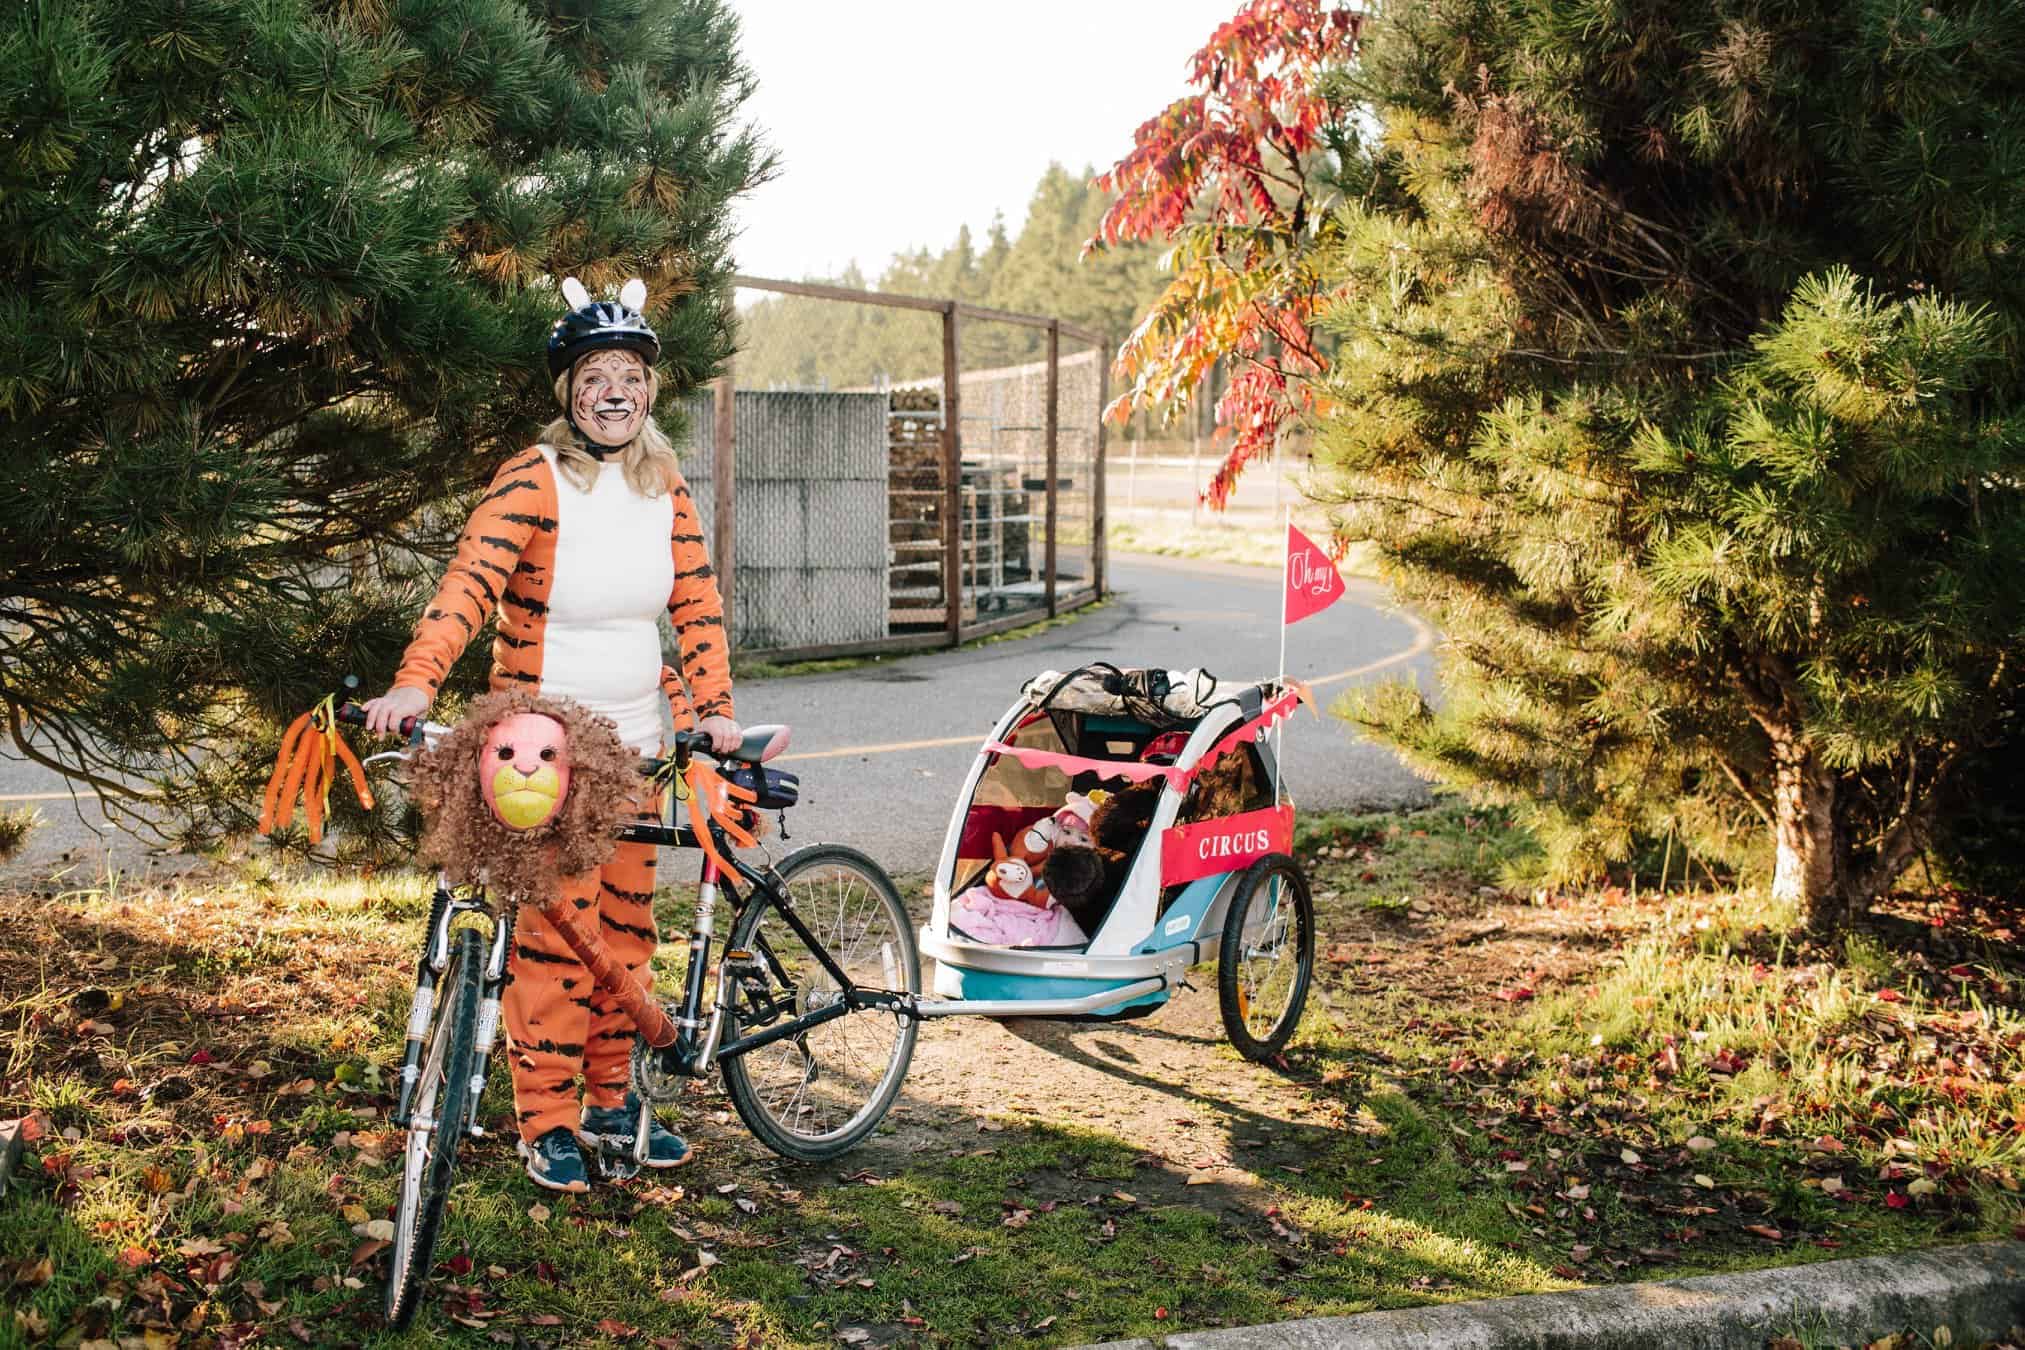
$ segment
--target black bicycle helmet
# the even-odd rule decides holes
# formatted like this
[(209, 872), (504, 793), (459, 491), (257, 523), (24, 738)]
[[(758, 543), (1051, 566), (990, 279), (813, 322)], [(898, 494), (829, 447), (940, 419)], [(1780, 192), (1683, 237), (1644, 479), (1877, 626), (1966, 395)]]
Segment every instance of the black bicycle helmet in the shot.
[(617, 349), (635, 352), (650, 368), (658, 361), (659, 339), (640, 311), (646, 300), (646, 284), (636, 277), (625, 284), (617, 301), (592, 301), (577, 278), (565, 278), (561, 288), (572, 309), (552, 327), (547, 346), (547, 360), (552, 379), (565, 374), (581, 357), (599, 350)]

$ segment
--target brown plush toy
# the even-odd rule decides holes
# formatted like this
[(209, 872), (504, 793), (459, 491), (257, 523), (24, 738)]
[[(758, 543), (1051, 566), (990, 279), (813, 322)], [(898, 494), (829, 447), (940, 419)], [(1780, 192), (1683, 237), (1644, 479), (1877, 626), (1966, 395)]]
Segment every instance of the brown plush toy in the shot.
[[(507, 689), (475, 699), (458, 725), (432, 748), (418, 755), (411, 773), (411, 790), (424, 815), (425, 829), (417, 856), (442, 868), (451, 884), (484, 884), (499, 899), (542, 905), (556, 894), (560, 878), (589, 872), (613, 856), (616, 829), (631, 812), (643, 786), (636, 753), (621, 743), (614, 723), (574, 702)], [(548, 719), (561, 729), (557, 750), (567, 757), (558, 774), (563, 785), (559, 804), (529, 828), (515, 828), (502, 818), (497, 789), (487, 791), (502, 769), (486, 755), (504, 759), (511, 750), (492, 733), (504, 723), (528, 714)]]

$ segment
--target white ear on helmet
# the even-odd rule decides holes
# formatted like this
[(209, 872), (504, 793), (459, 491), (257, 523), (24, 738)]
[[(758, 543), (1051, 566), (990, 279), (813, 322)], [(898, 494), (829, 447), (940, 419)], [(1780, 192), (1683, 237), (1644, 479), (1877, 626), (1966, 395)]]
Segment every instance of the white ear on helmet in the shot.
[(647, 287), (642, 279), (635, 277), (627, 281), (620, 290), (619, 297), (621, 304), (629, 309), (639, 311), (643, 309), (647, 298)]
[(564, 278), (561, 284), (561, 290), (567, 304), (573, 309), (580, 309), (590, 305), (590, 298), (586, 289), (578, 279), (572, 276)]

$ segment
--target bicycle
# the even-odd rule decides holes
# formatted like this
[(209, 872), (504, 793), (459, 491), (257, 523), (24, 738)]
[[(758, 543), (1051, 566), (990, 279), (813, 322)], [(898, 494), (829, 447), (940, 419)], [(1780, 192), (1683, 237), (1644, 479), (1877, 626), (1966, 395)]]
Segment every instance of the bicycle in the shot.
[[(610, 1180), (631, 1177), (645, 1163), (652, 1107), (674, 1101), (684, 1081), (719, 1069), (738, 1115), (760, 1141), (787, 1158), (814, 1163), (844, 1153), (877, 1127), (905, 1079), (919, 1026), (920, 965), (911, 922), (892, 879), (869, 856), (840, 844), (809, 845), (760, 870), (737, 858), (714, 819), (707, 828), (736, 879), (704, 857), (680, 1001), (670, 1015), (563, 906), (542, 911), (637, 1027), (630, 1082), (641, 1103), (630, 1156), (605, 1137), (592, 1138), (594, 1166)], [(401, 1330), (412, 1320), (427, 1280), (461, 1140), (483, 1135), (475, 1117), (501, 1018), (517, 906), (491, 904), (481, 888), (451, 888), (438, 874), (409, 1014), (394, 1125), (407, 1131), (384, 1307), (388, 1325)], [(785, 727), (755, 727), (736, 750), (716, 758), (718, 773), (759, 786), (747, 811), (785, 809), (799, 798), (794, 779), (760, 767), (786, 743)], [(618, 838), (663, 848), (701, 847), (692, 825), (638, 822), (621, 827)], [(692, 753), (712, 753), (701, 733), (678, 733), (669, 760), (642, 760), (642, 772), (656, 778), (686, 773)], [(705, 1001), (719, 895), (729, 898), (733, 917), (712, 997)], [(410, 747), (431, 742), (450, 728), (409, 718), (400, 725)], [(364, 711), (349, 702), (336, 710), (338, 720), (360, 726)], [(370, 757), (367, 763), (408, 757), (399, 749)]]

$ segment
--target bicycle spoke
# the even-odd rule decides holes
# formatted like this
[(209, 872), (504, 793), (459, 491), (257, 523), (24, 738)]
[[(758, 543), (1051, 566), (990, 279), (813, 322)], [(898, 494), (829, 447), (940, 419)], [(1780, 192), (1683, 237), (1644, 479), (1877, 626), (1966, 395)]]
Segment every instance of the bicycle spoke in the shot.
[[(833, 1007), (845, 988), (888, 989), (899, 983), (894, 951), (909, 951), (906, 915), (868, 863), (847, 859), (814, 859), (785, 876), (784, 900), (806, 929), (806, 941), (787, 923), (778, 906), (764, 906), (744, 940), (748, 945), (763, 946), (775, 959), (764, 971), (769, 984), (788, 981), (768, 994), (800, 1016)], [(882, 1115), (911, 1051), (912, 1028), (896, 1015), (865, 1008), (832, 1016), (792, 1037), (727, 1064), (727, 1074), (746, 1078), (756, 1107), (793, 1141), (848, 1141)]]

